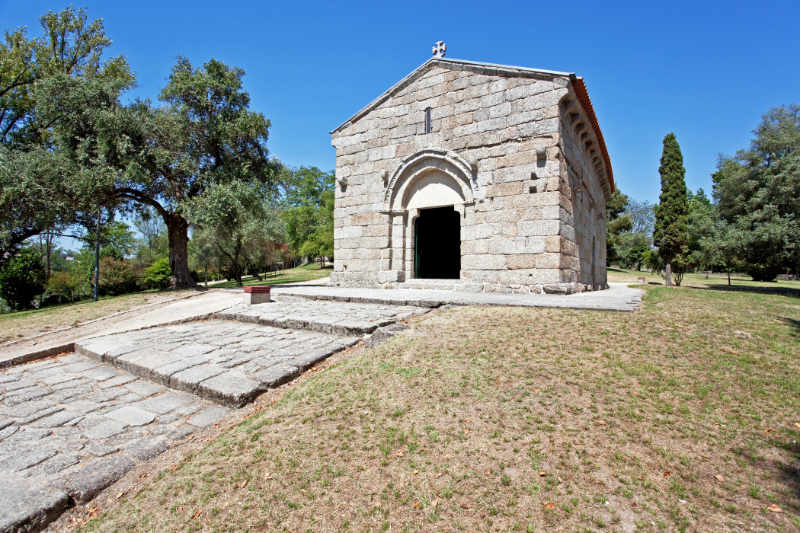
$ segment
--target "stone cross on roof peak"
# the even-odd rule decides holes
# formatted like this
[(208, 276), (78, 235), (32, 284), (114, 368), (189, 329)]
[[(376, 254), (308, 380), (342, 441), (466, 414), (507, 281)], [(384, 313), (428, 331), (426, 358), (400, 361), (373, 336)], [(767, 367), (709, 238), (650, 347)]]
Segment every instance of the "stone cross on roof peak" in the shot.
[(441, 57), (445, 57), (447, 46), (443, 41), (437, 41), (432, 49), (433, 56), (441, 58)]

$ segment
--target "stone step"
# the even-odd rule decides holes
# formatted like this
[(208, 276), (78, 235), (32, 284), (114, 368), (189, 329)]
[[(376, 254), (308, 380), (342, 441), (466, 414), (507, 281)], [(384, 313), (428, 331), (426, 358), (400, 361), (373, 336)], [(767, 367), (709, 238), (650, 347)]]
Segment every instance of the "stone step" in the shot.
[(319, 332), (288, 329), (237, 321), (215, 319), (109, 335), (75, 342), (75, 351), (174, 389), (190, 392), (223, 405), (238, 407), (250, 402), (258, 395), (291, 379), (313, 364), (359, 341), (359, 336), (342, 336)]
[(392, 284), (392, 288), (399, 289), (417, 289), (440, 290), (454, 291), (477, 292), (482, 292), (482, 285), (478, 283), (455, 279), (412, 279), (407, 281)]
[(417, 306), (389, 305), (384, 304), (331, 301), (312, 301), (306, 298), (278, 296), (272, 302), (255, 305), (240, 304), (220, 312), (213, 314), (214, 318), (252, 323), (280, 328), (307, 330), (330, 334), (348, 336), (369, 334), (379, 328), (427, 311)]

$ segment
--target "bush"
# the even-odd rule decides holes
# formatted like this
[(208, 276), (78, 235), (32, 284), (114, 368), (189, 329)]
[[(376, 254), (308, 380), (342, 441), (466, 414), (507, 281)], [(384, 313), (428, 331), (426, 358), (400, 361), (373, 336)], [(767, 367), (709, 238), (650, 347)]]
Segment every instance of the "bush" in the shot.
[(79, 275), (73, 272), (62, 271), (52, 273), (47, 284), (47, 292), (57, 297), (59, 303), (64, 299), (69, 299), (69, 301), (74, 301), (76, 291), (81, 285), (83, 281)]
[(18, 253), (14, 258), (7, 262), (0, 274), (0, 295), (12, 309), (17, 310), (31, 308), (35, 297), (43, 293), (45, 288), (45, 270), (39, 252), (31, 248), (27, 248)]
[(165, 289), (169, 287), (172, 274), (168, 258), (161, 258), (145, 269), (145, 274), (143, 282), (146, 287), (157, 289)]
[(766, 282), (775, 281), (778, 275), (785, 272), (786, 270), (783, 266), (771, 264), (749, 264), (745, 266), (744, 271), (751, 276), (754, 281), (761, 281)]
[(129, 261), (117, 259), (107, 256), (100, 259), (100, 278), (99, 289), (102, 294), (107, 295), (118, 295), (133, 292), (137, 289), (136, 276), (132, 265)]

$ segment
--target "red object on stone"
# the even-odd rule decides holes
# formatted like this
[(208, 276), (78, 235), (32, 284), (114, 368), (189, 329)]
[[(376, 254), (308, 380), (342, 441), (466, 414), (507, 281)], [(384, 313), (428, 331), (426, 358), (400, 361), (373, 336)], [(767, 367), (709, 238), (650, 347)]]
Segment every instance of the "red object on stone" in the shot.
[(244, 286), (244, 293), (261, 294), (270, 294), (270, 286)]

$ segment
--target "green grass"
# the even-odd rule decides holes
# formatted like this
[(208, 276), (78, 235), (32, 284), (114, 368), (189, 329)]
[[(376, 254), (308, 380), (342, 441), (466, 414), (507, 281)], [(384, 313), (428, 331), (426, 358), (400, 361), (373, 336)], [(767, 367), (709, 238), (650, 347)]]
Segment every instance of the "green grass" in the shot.
[[(686, 273), (681, 286), (697, 288), (710, 288), (720, 290), (760, 292), (770, 294), (783, 294), (791, 296), (800, 296), (800, 281), (786, 281), (758, 282), (754, 281), (748, 276), (741, 274), (731, 274), (731, 285), (728, 285), (728, 278), (726, 273), (712, 273), (707, 276), (703, 273)], [(608, 282), (625, 282), (633, 284), (641, 283), (638, 278), (645, 278), (645, 283), (650, 284), (663, 285), (664, 281), (658, 273), (612, 268), (608, 268)]]
[(156, 530), (161, 531), (375, 531), (598, 531), (794, 531), (800, 527), (800, 358), (800, 299), (786, 295), (648, 286), (644, 309), (634, 314), (551, 309), (463, 307), (437, 310), (412, 320), (411, 327), (379, 347), (337, 355), (329, 365), (264, 398), (257, 412), (181, 462), (154, 475), (126, 495), (99, 503), (101, 516), (85, 525), (88, 531)]
[[(303, 282), (328, 277), (333, 269), (329, 268), (320, 268), (320, 263), (311, 263), (296, 268), (280, 271), (277, 275), (271, 274), (274, 277), (266, 277), (260, 280), (253, 276), (243, 277), (243, 285), (266, 285), (270, 286), (275, 285)], [(234, 281), (229, 281), (212, 285), (213, 288), (236, 288), (240, 286)]]

